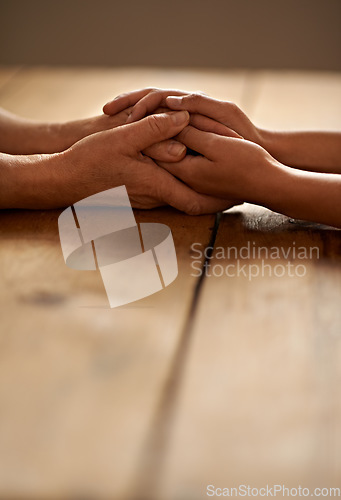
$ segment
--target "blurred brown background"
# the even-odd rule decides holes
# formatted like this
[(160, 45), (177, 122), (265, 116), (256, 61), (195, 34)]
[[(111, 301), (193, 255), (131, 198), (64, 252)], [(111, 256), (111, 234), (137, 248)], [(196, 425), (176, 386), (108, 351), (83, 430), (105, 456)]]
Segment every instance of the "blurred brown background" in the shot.
[(285, 68), (300, 69), (341, 70), (341, 0), (335, 0), (232, 0), (213, 0), (209, 1), (191, 0), (58, 0), (0, 0), (1, 25), (0, 36), (0, 63), (5, 64), (150, 66), (249, 68)]

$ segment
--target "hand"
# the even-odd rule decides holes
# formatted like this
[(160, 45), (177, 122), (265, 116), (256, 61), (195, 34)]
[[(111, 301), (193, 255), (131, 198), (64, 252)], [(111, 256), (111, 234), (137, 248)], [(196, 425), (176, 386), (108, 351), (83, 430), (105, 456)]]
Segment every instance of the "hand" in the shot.
[(341, 228), (341, 178), (340, 174), (318, 173), (291, 168), (279, 162), (260, 146), (250, 141), (224, 137), (215, 134), (204, 132), (188, 126), (178, 135), (178, 139), (186, 145), (204, 155), (200, 157), (187, 156), (179, 162), (174, 164), (160, 163), (161, 166), (183, 181), (189, 186), (199, 192), (213, 196), (234, 199), (242, 199), (249, 202), (264, 206), (272, 210), (294, 218), (309, 220)]
[[(129, 107), (113, 116), (102, 115), (79, 120), (61, 123), (43, 123), (21, 118), (0, 108), (0, 151), (10, 154), (30, 155), (40, 153), (54, 153), (64, 151), (83, 138), (98, 132), (112, 129), (125, 124), (130, 111)], [(185, 153), (185, 147), (181, 145), (175, 140), (168, 140), (161, 143), (152, 145), (144, 153), (156, 159), (167, 161), (179, 160)]]
[[(63, 151), (85, 137), (98, 132), (112, 129), (121, 126), (125, 124), (132, 108), (127, 108), (112, 116), (102, 115), (80, 120), (68, 122), (59, 125), (59, 138), (63, 147), (55, 151), (45, 151), (50, 152)], [(143, 153), (156, 159), (167, 161), (174, 161), (185, 155), (185, 147), (173, 139), (169, 139), (151, 146)]]
[[(202, 130), (210, 131), (222, 135), (232, 136), (231, 129), (240, 136), (261, 146), (281, 163), (302, 170), (330, 173), (341, 173), (340, 161), (341, 153), (341, 147), (340, 132), (303, 131), (295, 132), (283, 132), (266, 130), (256, 127), (242, 111), (234, 103), (216, 100), (202, 94), (190, 94), (184, 91), (155, 89), (144, 89), (121, 95), (104, 106), (104, 111), (109, 114), (116, 113), (129, 106), (130, 112), (128, 119), (131, 122), (141, 118), (147, 113), (152, 113), (157, 106), (163, 106), (167, 109), (180, 110), (187, 110), (191, 115), (190, 124)], [(210, 121), (203, 126), (200, 122), (203, 118)]]
[(191, 126), (187, 126), (177, 137), (186, 146), (198, 152), (203, 156), (187, 156), (179, 162), (171, 164), (164, 162), (158, 162), (159, 165), (184, 182), (197, 192), (224, 199), (244, 200), (253, 203), (265, 204), (274, 194), (274, 176), (280, 169), (280, 164), (269, 155), (265, 150), (255, 143), (240, 139), (224, 137), (211, 133), (201, 131)]
[[(108, 102), (103, 108), (104, 114), (116, 116), (125, 111), (128, 114), (126, 123), (131, 123), (139, 120), (145, 116), (165, 109), (170, 109), (166, 98), (171, 95), (188, 97), (197, 96), (201, 98), (210, 99), (202, 94), (189, 94), (188, 92), (177, 90), (167, 90), (150, 88), (130, 92), (125, 94), (121, 94), (112, 101)], [(190, 124), (201, 130), (214, 133), (225, 136), (231, 137), (242, 138), (239, 132), (228, 126), (222, 121), (217, 120), (213, 113), (208, 113), (206, 108), (204, 113), (200, 110), (196, 111), (192, 108), (190, 116)], [(223, 103), (232, 105), (234, 103)], [(224, 101), (215, 101), (219, 103)]]
[[(154, 113), (156, 109), (165, 105), (165, 98), (169, 95), (187, 95), (187, 91), (165, 89), (149, 88), (145, 88), (121, 94), (103, 106), (103, 112), (108, 115), (116, 115), (121, 112), (129, 109), (128, 116), (128, 123), (139, 120), (148, 114)], [(130, 115), (132, 111), (134, 111), (131, 117)]]
[(150, 208), (168, 204), (189, 214), (212, 213), (228, 208), (234, 204), (228, 201), (196, 193), (156, 164), (153, 160), (142, 153), (158, 142), (162, 142), (180, 132), (188, 124), (189, 116), (187, 112), (173, 112), (148, 117), (136, 123), (93, 134), (83, 139), (64, 152), (52, 155), (22, 156), (3, 155), (4, 173), (0, 187), (1, 208), (54, 208), (66, 206), (97, 192), (121, 185), (126, 186), (133, 208)]
[(252, 124), (248, 117), (243, 113), (237, 105), (232, 102), (216, 100), (201, 93), (191, 93), (180, 90), (161, 89), (153, 88), (147, 88), (120, 95), (113, 100), (107, 103), (103, 108), (104, 113), (113, 115), (129, 108), (127, 123), (139, 120), (145, 116), (154, 112), (160, 106), (176, 110), (186, 110), (195, 116), (203, 116), (225, 127), (214, 130), (210, 130), (197, 126), (198, 118), (194, 118), (190, 123), (192, 125), (203, 130), (210, 131), (224, 135), (221, 131), (226, 127), (236, 133), (235, 137), (241, 137), (262, 145), (262, 131)]
[[(80, 176), (79, 169), (86, 169), (85, 176), (90, 176), (94, 166), (104, 165), (100, 175), (96, 174), (99, 184), (96, 188), (97, 192), (110, 186), (125, 184), (132, 204), (135, 208), (151, 208), (166, 204), (171, 205), (189, 214), (210, 213), (229, 208), (233, 203), (225, 200), (221, 200), (196, 193), (155, 164), (152, 159), (142, 155), (141, 150), (150, 152), (152, 145), (156, 142), (162, 144), (164, 140), (175, 135), (187, 125), (189, 117), (187, 112), (170, 114), (160, 114), (147, 117), (139, 122), (116, 129), (87, 137), (72, 147), (69, 152), (71, 163), (78, 165), (75, 169), (76, 176)], [(81, 197), (88, 195), (82, 193)]]

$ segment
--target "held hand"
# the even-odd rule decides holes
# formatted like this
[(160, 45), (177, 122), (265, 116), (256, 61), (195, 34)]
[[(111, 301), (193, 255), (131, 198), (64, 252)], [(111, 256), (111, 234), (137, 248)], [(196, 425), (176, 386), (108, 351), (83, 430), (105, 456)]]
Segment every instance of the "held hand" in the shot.
[(168, 204), (189, 214), (212, 213), (229, 208), (233, 204), (223, 199), (218, 199), (197, 193), (157, 165), (152, 159), (144, 155), (141, 151), (149, 151), (153, 144), (160, 143), (176, 135), (188, 124), (189, 116), (187, 112), (173, 112), (150, 116), (138, 122), (88, 136), (77, 143), (62, 154), (64, 158), (63, 169), (66, 179), (63, 187), (51, 202), (55, 206), (65, 206), (94, 193), (120, 185), (125, 184), (133, 206), (137, 208), (151, 208)]
[[(190, 94), (183, 96), (170, 96), (166, 97), (165, 102), (166, 106), (170, 109), (179, 110), (186, 110), (191, 113), (198, 113), (205, 115), (231, 129), (237, 133), (243, 138), (263, 146), (262, 131), (256, 127), (239, 107), (233, 102), (219, 100), (200, 94)], [(133, 107), (131, 113), (135, 110)]]
[(200, 152), (203, 156), (199, 157), (187, 156), (179, 162), (174, 164), (160, 163), (160, 165), (194, 189), (199, 192), (213, 196), (234, 199), (240, 199), (263, 206), (290, 217), (317, 222), (341, 228), (341, 182), (339, 174), (309, 172), (289, 167), (279, 162), (260, 146), (249, 141), (223, 137), (210, 133), (200, 131), (188, 125), (178, 136), (179, 140), (189, 147)]
[[(129, 107), (113, 116), (104, 115), (83, 119), (61, 123), (42, 123), (30, 120), (24, 119), (0, 109), (0, 151), (4, 153), (15, 155), (30, 155), (42, 153), (56, 153), (64, 151), (83, 138), (101, 131), (109, 130), (125, 124), (130, 111)], [(169, 161), (179, 160), (185, 153), (185, 147), (174, 140), (169, 139), (160, 143), (155, 144), (149, 147), (144, 153), (158, 160)]]
[[(83, 138), (95, 133), (112, 129), (121, 126), (125, 124), (132, 108), (128, 108), (112, 116), (102, 115), (82, 120), (64, 123), (64, 131), (63, 136), (67, 142), (64, 142), (64, 147), (60, 150), (64, 150), (71, 146)], [(186, 154), (186, 148), (176, 140), (172, 139), (169, 139), (153, 144), (143, 151), (144, 154), (156, 160), (173, 162), (171, 161), (178, 161)]]
[[(124, 125), (132, 108), (128, 108), (112, 116), (102, 115), (80, 120), (68, 122), (55, 126), (58, 131), (55, 135), (57, 141), (49, 148), (42, 148), (42, 152), (55, 152), (64, 151), (83, 138), (98, 132), (109, 130)], [(152, 145), (143, 152), (157, 160), (170, 161), (176, 161), (185, 155), (185, 147), (175, 140), (170, 139)], [(54, 135), (54, 129), (52, 126), (50, 137)]]
[(205, 194), (226, 199), (243, 200), (263, 204), (272, 195), (266, 192), (273, 184), (273, 172), (280, 169), (280, 164), (269, 155), (263, 148), (252, 142), (234, 138), (222, 137), (218, 135), (198, 130), (188, 125), (178, 136), (179, 140), (188, 147), (197, 151), (204, 156), (187, 156), (179, 162), (171, 164), (163, 162), (157, 163), (196, 191)]
[[(127, 123), (139, 120), (148, 114), (153, 113), (160, 106), (176, 110), (186, 110), (195, 115), (204, 116), (235, 132), (234, 137), (242, 137), (246, 139), (262, 145), (263, 140), (261, 130), (254, 126), (245, 114), (240, 109), (236, 104), (211, 98), (204, 94), (200, 93), (191, 93), (180, 90), (161, 89), (153, 88), (148, 88), (119, 95), (114, 100), (107, 103), (103, 108), (104, 113), (111, 115), (121, 112), (126, 108), (130, 109)], [(207, 128), (202, 128), (196, 123), (197, 119), (194, 119), (190, 124), (208, 132)], [(217, 130), (211, 130), (212, 132), (227, 135)]]
[(137, 121), (145, 116), (154, 112), (161, 107), (165, 107), (165, 100), (168, 95), (186, 95), (187, 91), (166, 89), (149, 88), (145, 88), (121, 94), (103, 106), (103, 112), (108, 115), (115, 115), (129, 108), (128, 119), (129, 117), (129, 122)]
[[(114, 100), (104, 106), (104, 111), (109, 114), (121, 110), (126, 106), (130, 106), (129, 121), (133, 121), (142, 117), (147, 113), (153, 112), (155, 107), (161, 105), (168, 109), (179, 110), (187, 110), (191, 115), (190, 124), (202, 130), (210, 131), (222, 135), (233, 136), (228, 132), (231, 130), (248, 140), (260, 145), (281, 163), (302, 170), (317, 172), (334, 173), (340, 174), (341, 170), (340, 161), (341, 149), (340, 132), (303, 131), (299, 132), (283, 132), (266, 130), (256, 127), (242, 111), (233, 103), (216, 100), (202, 94), (189, 94), (185, 91), (154, 89), (144, 89), (119, 96)], [(202, 126), (195, 117), (199, 117), (199, 121), (205, 117), (210, 120), (210, 126), (215, 123), (215, 128), (210, 129)], [(225, 132), (218, 130), (217, 126), (222, 127)]]
[[(127, 117), (126, 123), (131, 123), (139, 120), (147, 115), (157, 112), (160, 110), (169, 109), (168, 96), (179, 96), (179, 100), (183, 97), (190, 97), (194, 95), (187, 92), (179, 90), (169, 90), (150, 88), (130, 92), (125, 94), (121, 94), (112, 101), (108, 102), (102, 109), (107, 115), (118, 116), (122, 113), (126, 113)], [(191, 125), (201, 130), (210, 132), (229, 137), (242, 138), (239, 132), (231, 129), (233, 127), (228, 127), (224, 122), (216, 119), (215, 113), (208, 113), (206, 107), (202, 113), (197, 105), (198, 111), (191, 109), (190, 120)], [(200, 97), (205, 98), (205, 96), (200, 94)]]

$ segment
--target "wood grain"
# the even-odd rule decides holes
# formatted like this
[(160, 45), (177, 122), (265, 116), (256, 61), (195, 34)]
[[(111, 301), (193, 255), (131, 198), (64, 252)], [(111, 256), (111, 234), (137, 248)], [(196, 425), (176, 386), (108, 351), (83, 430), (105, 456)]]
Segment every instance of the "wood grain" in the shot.
[[(171, 228), (176, 247), (179, 269), (178, 279), (161, 293), (114, 310), (109, 309), (102, 282), (97, 272), (82, 272), (69, 269), (64, 265), (58, 236), (57, 221), (60, 211), (2, 211), (0, 215), (0, 305), (1, 310), (0, 417), (0, 497), (107, 497), (120, 499), (133, 497), (141, 486), (141, 472), (153, 476), (153, 470), (143, 467), (145, 451), (154, 442), (165, 415), (163, 408), (168, 396), (168, 386), (182, 341), (198, 280), (190, 274), (190, 246), (193, 240), (208, 244), (214, 223), (214, 216), (191, 217), (167, 208), (150, 211), (134, 211), (138, 222), (152, 221), (166, 224)], [(143, 70), (88, 70), (28, 68), (17, 73), (1, 96), (0, 105), (30, 118), (55, 121), (87, 116), (100, 111), (101, 106), (117, 93), (140, 86), (164, 86), (167, 81), (176, 86), (198, 88), (197, 81), (206, 82), (201, 89), (209, 91), (219, 87), (211, 73)], [(223, 75), (229, 93), (239, 99), (243, 81), (243, 75)]]
[[(223, 215), (213, 245), (211, 238), (215, 233), (213, 216), (190, 217), (167, 208), (150, 211), (134, 211), (138, 222), (162, 222), (171, 228), (178, 256), (179, 278), (163, 292), (133, 304), (110, 311), (99, 274), (72, 270), (64, 266), (57, 229), (58, 211), (1, 211), (0, 219), (0, 498), (19, 497), (47, 498), (96, 497), (133, 500), (192, 500), (206, 497), (206, 484), (229, 487), (245, 484), (256, 486), (274, 483), (307, 487), (340, 486), (341, 462), (340, 344), (341, 248), (340, 230), (290, 220), (261, 208), (245, 205)], [(231, 71), (193, 71), (141, 69), (5, 68), (0, 74), (0, 105), (29, 118), (56, 121), (83, 117), (99, 113), (103, 104), (118, 93), (146, 86), (175, 87), (206, 92), (217, 97), (236, 101), (259, 125), (278, 128), (340, 128), (340, 75), (322, 74)], [(221, 249), (235, 248), (238, 256), (248, 244), (254, 249), (280, 247), (286, 252), (296, 248), (315, 249), (311, 258), (290, 257), (293, 268), (304, 265), (305, 276), (274, 276), (275, 265), (285, 266), (288, 259), (265, 258), (267, 273), (262, 277), (206, 275), (201, 281), (191, 267), (196, 254), (190, 246), (196, 242), (204, 249), (210, 243), (214, 248), (207, 274), (236, 263), (236, 257), (221, 257)], [(262, 264), (262, 259), (239, 258), (248, 267)]]
[[(173, 500), (205, 498), (207, 485), (230, 488), (245, 484), (257, 487), (282, 483), (289, 487), (341, 487), (341, 414), (339, 390), (341, 375), (341, 319), (340, 308), (341, 286), (341, 231), (323, 226), (290, 220), (263, 208), (246, 205), (223, 215), (218, 231), (214, 252), (197, 306), (194, 323), (189, 334), (190, 344), (181, 386), (174, 397), (173, 421), (168, 434), (168, 447), (155, 498)], [(253, 92), (244, 103), (258, 124), (267, 127), (298, 129), (302, 128), (341, 129), (340, 75), (259, 72), (250, 76), (247, 84)], [(290, 264), (305, 275), (290, 277), (287, 269), (280, 278), (275, 275), (276, 266), (286, 266), (287, 258), (260, 257), (247, 256), (247, 245), (257, 249), (283, 248), (291, 251)], [(237, 266), (238, 262), (259, 276), (250, 278), (231, 266), (227, 271), (236, 273), (232, 276), (220, 275), (230, 265)], [(316, 249), (312, 258), (294, 258), (292, 248)], [(236, 248), (236, 255), (222, 256), (230, 248)], [(262, 276), (262, 264), (268, 265)]]
[(188, 248), (193, 237), (207, 244), (211, 232), (212, 216), (193, 219), (166, 208), (155, 213), (137, 213), (139, 221), (158, 221), (169, 225), (173, 233), (179, 262), (179, 278), (160, 294), (114, 310), (109, 309), (99, 273), (75, 271), (66, 267), (62, 257), (57, 230), (58, 212), (27, 212), (3, 211), (0, 217), (1, 334), (0, 391), (1, 410), (0, 427), (0, 496), (30, 494), (35, 497), (85, 495), (110, 495), (123, 499), (129, 490), (144, 439), (152, 424), (173, 355), (177, 347), (191, 302), (196, 279), (190, 277)]

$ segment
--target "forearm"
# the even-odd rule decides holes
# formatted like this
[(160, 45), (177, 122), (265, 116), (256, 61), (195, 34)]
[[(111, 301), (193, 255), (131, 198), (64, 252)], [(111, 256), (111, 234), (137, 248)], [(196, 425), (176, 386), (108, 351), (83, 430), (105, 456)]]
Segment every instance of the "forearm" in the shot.
[(261, 180), (263, 187), (257, 199), (253, 201), (272, 210), (294, 218), (307, 220), (322, 223), (341, 228), (341, 175), (337, 174), (309, 172), (298, 169), (290, 168), (277, 162), (269, 167), (266, 180)]
[(37, 155), (11, 155), (0, 153), (0, 209), (9, 208), (28, 208), (41, 209), (61, 207), (67, 205), (67, 193), (68, 189), (72, 188), (72, 182), (70, 182), (67, 164), (64, 159), (64, 153)]
[(64, 143), (64, 132), (62, 124), (37, 122), (19, 117), (2, 109), (0, 111), (0, 151), (5, 153), (14, 154), (30, 154), (55, 152), (62, 150)]
[(260, 130), (261, 144), (272, 156), (282, 163), (303, 170), (307, 170), (316, 172), (335, 173), (341, 173), (341, 133), (337, 132), (275, 132), (264, 130)]
[(42, 153), (54, 153), (64, 151), (81, 139), (94, 133), (116, 127), (124, 123), (129, 110), (114, 117), (103, 115), (93, 117), (69, 122), (59, 123), (38, 122), (21, 118), (0, 108), (0, 152), (16, 155), (30, 155)]

